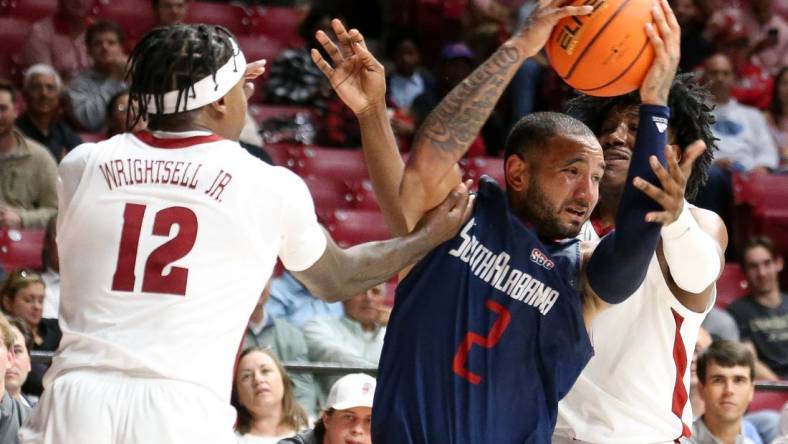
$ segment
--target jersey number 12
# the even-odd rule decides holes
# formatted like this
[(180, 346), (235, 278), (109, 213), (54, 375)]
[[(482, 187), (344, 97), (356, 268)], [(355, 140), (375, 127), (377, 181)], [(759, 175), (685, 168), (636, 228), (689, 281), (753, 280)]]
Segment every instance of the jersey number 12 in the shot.
[[(156, 236), (169, 236), (174, 225), (178, 226), (177, 235), (151, 252), (145, 263), (142, 287), (143, 292), (180, 295), (185, 295), (189, 270), (187, 268), (172, 266), (168, 275), (163, 274), (165, 267), (187, 255), (193, 247), (197, 236), (198, 222), (195, 213), (188, 208), (175, 206), (163, 209), (156, 213), (152, 233)], [(135, 269), (143, 219), (146, 209), (145, 205), (127, 203), (124, 210), (124, 220), (116, 268), (112, 282), (112, 291), (133, 292), (136, 282)]]

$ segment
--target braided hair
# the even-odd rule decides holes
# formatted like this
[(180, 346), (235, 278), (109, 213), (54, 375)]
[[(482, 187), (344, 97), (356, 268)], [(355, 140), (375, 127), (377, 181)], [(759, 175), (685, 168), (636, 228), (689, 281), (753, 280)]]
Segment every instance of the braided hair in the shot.
[[(198, 110), (185, 111), (172, 114), (163, 114), (165, 93), (178, 90), (176, 109), (182, 109), (187, 105), (190, 93), (193, 93), (194, 84), (204, 78), (212, 75), (215, 83), (216, 72), (234, 55), (231, 40), (234, 36), (222, 26), (200, 24), (178, 25), (155, 28), (144, 36), (131, 53), (130, 57), (128, 77), (130, 77), (130, 101), (135, 103), (127, 116), (129, 127), (133, 127), (147, 117), (149, 129), (158, 130), (191, 123)], [(153, 107), (149, 107), (149, 98), (153, 99)]]
[[(696, 160), (685, 190), (685, 196), (690, 202), (694, 199), (700, 187), (708, 181), (708, 170), (713, 160), (716, 140), (711, 131), (711, 126), (715, 120), (711, 112), (713, 108), (708, 90), (697, 82), (696, 76), (690, 73), (676, 75), (671, 87), (668, 99), (668, 105), (671, 111), (669, 126), (676, 144), (683, 150), (698, 138), (706, 143), (706, 151)], [(636, 91), (625, 95), (609, 98), (580, 95), (567, 101), (567, 112), (587, 124), (598, 137), (605, 119), (613, 110), (640, 105), (640, 94)]]

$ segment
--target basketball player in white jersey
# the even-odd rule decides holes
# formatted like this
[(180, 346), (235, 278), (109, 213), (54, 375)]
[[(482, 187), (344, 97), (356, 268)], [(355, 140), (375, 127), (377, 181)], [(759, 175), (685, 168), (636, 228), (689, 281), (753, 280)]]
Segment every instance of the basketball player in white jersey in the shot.
[[(600, 314), (592, 323), (591, 334), (595, 354), (571, 390), (560, 403), (554, 443), (584, 442), (601, 444), (672, 443), (690, 435), (693, 418), (688, 398), (692, 353), (702, 321), (715, 302), (715, 282), (723, 267), (727, 236), (724, 223), (715, 213), (692, 206), (684, 198), (692, 198), (707, 176), (707, 170), (713, 158), (714, 139), (710, 130), (712, 119), (706, 93), (690, 75), (679, 75), (673, 82), (668, 99), (671, 115), (668, 125), (669, 140), (680, 151), (697, 138), (706, 142), (707, 150), (696, 162), (690, 176), (676, 175), (663, 179), (663, 184), (673, 182), (657, 197), (663, 205), (676, 209), (680, 214), (676, 222), (662, 229), (662, 237), (643, 284), (630, 298)], [(569, 110), (586, 123), (598, 136), (604, 152), (607, 167), (601, 183), (599, 205), (578, 236), (584, 240), (595, 241), (611, 229), (621, 196), (637, 130), (639, 98), (634, 94), (612, 98), (581, 97), (570, 102)]]
[(47, 388), (29, 422), (20, 433), (22, 443), (74, 444), (191, 443), (221, 444), (233, 442), (234, 409), (229, 404), (233, 363), (246, 321), (274, 267), (277, 256), (314, 293), (331, 300), (347, 297), (385, 280), (455, 234), (469, 206), (466, 186), (456, 187), (453, 196), (423, 219), (416, 234), (340, 250), (316, 221), (312, 200), (303, 181), (290, 171), (259, 162), (237, 144), (247, 109), (248, 80), (262, 73), (262, 63), (247, 64), (233, 37), (224, 28), (207, 25), (179, 25), (150, 31), (135, 49), (130, 60), (131, 99), (138, 107), (131, 120), (147, 117), (150, 131), (122, 134), (100, 143), (80, 145), (60, 165), (58, 240), (61, 262), (61, 295), (60, 317), (63, 338), (45, 382)]

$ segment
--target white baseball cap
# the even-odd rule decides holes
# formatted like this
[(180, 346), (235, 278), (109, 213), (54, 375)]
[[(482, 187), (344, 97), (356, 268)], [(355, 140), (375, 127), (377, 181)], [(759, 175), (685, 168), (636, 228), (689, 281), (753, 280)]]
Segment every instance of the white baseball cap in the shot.
[(327, 399), (327, 408), (332, 408), (336, 410), (343, 410), (356, 407), (372, 407), (376, 383), (376, 379), (366, 374), (356, 373), (346, 375), (335, 382), (331, 389)]

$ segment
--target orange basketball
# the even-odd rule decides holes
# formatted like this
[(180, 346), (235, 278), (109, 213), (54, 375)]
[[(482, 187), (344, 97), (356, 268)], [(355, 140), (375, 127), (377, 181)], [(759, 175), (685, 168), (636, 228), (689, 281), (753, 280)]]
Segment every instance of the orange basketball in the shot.
[(652, 21), (651, 9), (653, 0), (575, 0), (572, 5), (592, 5), (595, 9), (590, 15), (565, 18), (556, 25), (546, 46), (546, 51), (553, 68), (566, 83), (585, 94), (606, 97), (626, 94), (639, 88), (654, 58), (654, 52), (645, 30), (645, 24)]

